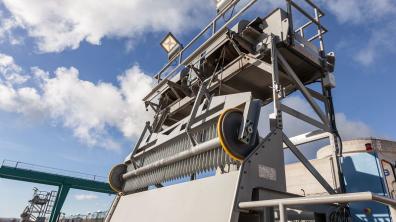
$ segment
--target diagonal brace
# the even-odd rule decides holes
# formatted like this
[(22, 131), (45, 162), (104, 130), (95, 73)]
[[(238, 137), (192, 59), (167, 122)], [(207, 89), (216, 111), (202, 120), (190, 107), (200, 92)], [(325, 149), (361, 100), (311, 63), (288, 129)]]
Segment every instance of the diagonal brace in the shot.
[(309, 161), (289, 139), (283, 132), (283, 140), (284, 142), (289, 148), (293, 153), (301, 162), (306, 168), (315, 178), (323, 187), (329, 194), (334, 194), (336, 193), (334, 190), (320, 174), (316, 169)]
[(329, 125), (328, 119), (316, 102), (314, 100), (311, 94), (304, 85), (290, 66), (286, 60), (281, 54), (282, 53), (277, 53), (281, 66), (285, 69), (286, 73), (292, 78), (295, 84), (299, 89), (302, 93), (308, 102), (312, 107), (324, 124)]
[(280, 104), (280, 110), (281, 110), (292, 116), (312, 125), (324, 130), (328, 132), (331, 132), (330, 128), (326, 125), (296, 110), (283, 104)]
[(194, 103), (193, 107), (190, 114), (189, 119), (186, 126), (186, 131), (188, 138), (189, 136), (190, 141), (193, 146), (197, 145), (197, 141), (194, 139), (190, 133), (191, 127), (193, 124), (196, 117), (197, 112), (203, 98), (204, 97), (206, 97), (209, 101), (209, 96), (207, 90), (207, 83), (206, 81), (201, 84), (201, 85), (195, 100)]

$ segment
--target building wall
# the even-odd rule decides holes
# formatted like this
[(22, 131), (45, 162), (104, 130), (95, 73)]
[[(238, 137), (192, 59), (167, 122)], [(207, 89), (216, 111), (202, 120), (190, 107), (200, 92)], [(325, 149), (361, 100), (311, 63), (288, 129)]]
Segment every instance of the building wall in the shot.
[[(322, 187), (306, 168), (300, 163), (295, 163), (291, 164), (285, 165), (286, 177), (287, 192), (296, 194), (304, 196), (319, 195), (327, 194), (326, 190)], [(311, 164), (315, 166), (318, 171), (331, 186), (335, 189), (336, 185), (334, 178), (334, 173), (332, 170), (332, 162), (331, 158), (326, 158), (324, 159), (320, 159), (310, 160)]]

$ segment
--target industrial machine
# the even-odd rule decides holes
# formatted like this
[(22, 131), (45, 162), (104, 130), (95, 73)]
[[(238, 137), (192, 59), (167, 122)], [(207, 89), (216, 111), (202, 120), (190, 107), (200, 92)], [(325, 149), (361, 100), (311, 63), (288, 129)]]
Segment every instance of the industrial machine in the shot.
[[(154, 77), (159, 81), (143, 100), (147, 108), (154, 111), (153, 121), (147, 123), (133, 150), (123, 163), (114, 167), (109, 176), (110, 186), (119, 193), (105, 221), (234, 221), (287, 221), (287, 209), (296, 209), (302, 212), (312, 212), (316, 221), (349, 217), (347, 203), (360, 200), (372, 200), (394, 205), (394, 200), (369, 193), (345, 194), (342, 171), (340, 167), (341, 143), (336, 127), (331, 92), (335, 85), (334, 77), (335, 53), (325, 53), (324, 35), (328, 31), (319, 20), (325, 13), (315, 4), (309, 0), (300, 5), (291, 0), (286, 1), (286, 9), (277, 8), (266, 16), (247, 20), (247, 10), (255, 4), (256, 0), (246, 1), (218, 1), (218, 13), (215, 19), (184, 48), (172, 34), (168, 34), (160, 44), (168, 53), (169, 63)], [(328, 194), (318, 198), (301, 197), (287, 192), (284, 159), (284, 149), (290, 149)], [(296, 146), (326, 139), (332, 145), (331, 170), (335, 173), (334, 183), (329, 184)], [(284, 133), (283, 114), (288, 114), (305, 123), (318, 129), (291, 138)], [(309, 116), (283, 103), (283, 99), (298, 91), (317, 116)], [(269, 121), (270, 131), (267, 135), (260, 135), (258, 128), (259, 118)], [(307, 22), (296, 28), (293, 22), (295, 12)], [(271, 116), (259, 116), (263, 106), (272, 106)], [(219, 20), (228, 12), (234, 12), (235, 7), (240, 9), (222, 24)], [(209, 33), (210, 37), (192, 51), (194, 44)]]

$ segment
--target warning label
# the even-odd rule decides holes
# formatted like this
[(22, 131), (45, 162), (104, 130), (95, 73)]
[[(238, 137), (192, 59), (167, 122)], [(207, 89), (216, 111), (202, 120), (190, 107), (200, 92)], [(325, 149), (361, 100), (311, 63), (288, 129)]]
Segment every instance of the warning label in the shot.
[(276, 170), (274, 168), (263, 165), (258, 165), (258, 174), (259, 178), (267, 179), (269, 180), (276, 181), (277, 179)]

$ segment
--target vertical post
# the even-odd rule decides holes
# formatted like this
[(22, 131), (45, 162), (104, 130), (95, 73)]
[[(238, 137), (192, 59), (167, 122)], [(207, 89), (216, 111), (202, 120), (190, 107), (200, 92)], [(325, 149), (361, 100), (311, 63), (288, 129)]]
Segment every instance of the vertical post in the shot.
[[(323, 31), (321, 27), (322, 26), (318, 26), (318, 35), (320, 47), (320, 50), (323, 54), (324, 52), (324, 45), (322, 33)], [(315, 19), (318, 23), (319, 25), (320, 23), (320, 16), (317, 8), (314, 8), (315, 15)]]
[[(334, 107), (333, 103), (332, 98), (331, 88), (327, 88), (323, 86), (323, 77), (322, 82), (321, 88), (322, 86), (323, 95), (328, 99), (325, 103), (325, 107), (329, 121), (330, 128), (332, 129), (332, 134), (329, 139), (330, 139), (330, 144), (333, 148), (333, 153), (332, 155), (337, 174), (336, 182), (339, 189), (339, 192), (344, 193), (345, 191), (345, 185), (343, 179), (343, 175), (340, 158), (342, 157), (342, 151), (340, 148), (342, 145), (337, 131), (336, 124)], [(323, 32), (322, 27), (318, 25), (318, 37), (320, 46), (320, 50), (323, 61), (324, 72), (328, 72), (327, 69), (327, 65), (325, 61), (326, 56), (325, 55), (325, 50), (323, 36)], [(321, 16), (318, 8), (314, 7), (315, 19), (319, 25)]]
[[(183, 48), (179, 53), (178, 65), (179, 65), (182, 63), (183, 57), (182, 59)], [(181, 45), (181, 47), (182, 47), (182, 46)]]
[(216, 25), (217, 19), (215, 19), (212, 23), (212, 35), (215, 34), (216, 30)]
[(70, 185), (64, 184), (63, 184), (59, 186), (57, 195), (51, 214), (49, 222), (57, 222), (60, 212), (61, 209), (66, 199), (68, 193), (70, 189)]
[(279, 203), (279, 221), (281, 222), (285, 222), (287, 221), (287, 217), (285, 209), (285, 205), (284, 207), (283, 203)]
[(292, 46), (294, 42), (294, 31), (293, 22), (292, 11), (292, 7), (291, 0), (286, 0), (287, 6), (287, 11), (289, 23), (289, 28), (290, 42), (289, 42)]
[(329, 118), (330, 122), (330, 126), (332, 131), (332, 133), (329, 139), (330, 139), (330, 145), (333, 147), (332, 158), (334, 164), (335, 172), (337, 172), (336, 179), (337, 187), (339, 188), (339, 192), (342, 193), (346, 192), (344, 183), (343, 172), (341, 166), (342, 148), (341, 150), (342, 145), (339, 136), (336, 125), (334, 106), (333, 104), (331, 90), (330, 88), (325, 88), (322, 83), (322, 87), (323, 93), (327, 99), (326, 106), (327, 114)]
[(260, 213), (260, 222), (271, 222), (275, 221), (274, 214), (274, 207), (265, 207)]
[(300, 35), (303, 39), (304, 37), (305, 39), (304, 28), (301, 28), (299, 29)]
[(273, 99), (274, 113), (276, 113), (280, 110), (279, 103), (279, 93), (280, 89), (279, 80), (278, 66), (277, 55), (276, 42), (276, 38), (273, 34), (271, 37), (272, 41), (271, 42), (271, 57), (272, 67), (271, 65), (272, 71), (272, 87)]
[(271, 57), (272, 67), (271, 65), (272, 71), (272, 84), (273, 102), (273, 106), (274, 112), (271, 114), (270, 119), (270, 130), (275, 130), (273, 129), (278, 128), (282, 127), (282, 119), (280, 105), (280, 98), (281, 86), (279, 83), (278, 56), (276, 47), (277, 41), (276, 36), (272, 35), (271, 38)]
[[(323, 84), (323, 78), (322, 76), (321, 85), (323, 95), (328, 99), (325, 103), (325, 108), (327, 116), (329, 120), (329, 126), (332, 130), (332, 134), (329, 139), (330, 139), (330, 144), (333, 148), (332, 157), (335, 168), (334, 170), (337, 172), (336, 178), (337, 188), (339, 189), (338, 192), (343, 193), (345, 192), (345, 187), (341, 165), (342, 149), (339, 148), (342, 147), (342, 143), (341, 138), (338, 138), (339, 136), (336, 125), (334, 106), (332, 99), (332, 95), (331, 88), (326, 88)], [(324, 71), (323, 76), (327, 74), (327, 64), (325, 60), (326, 56), (322, 32), (323, 32), (321, 26), (318, 26), (318, 35), (320, 47), (320, 52), (323, 59), (323, 63)], [(315, 16), (315, 20), (320, 24), (320, 13), (318, 9), (314, 7)]]

